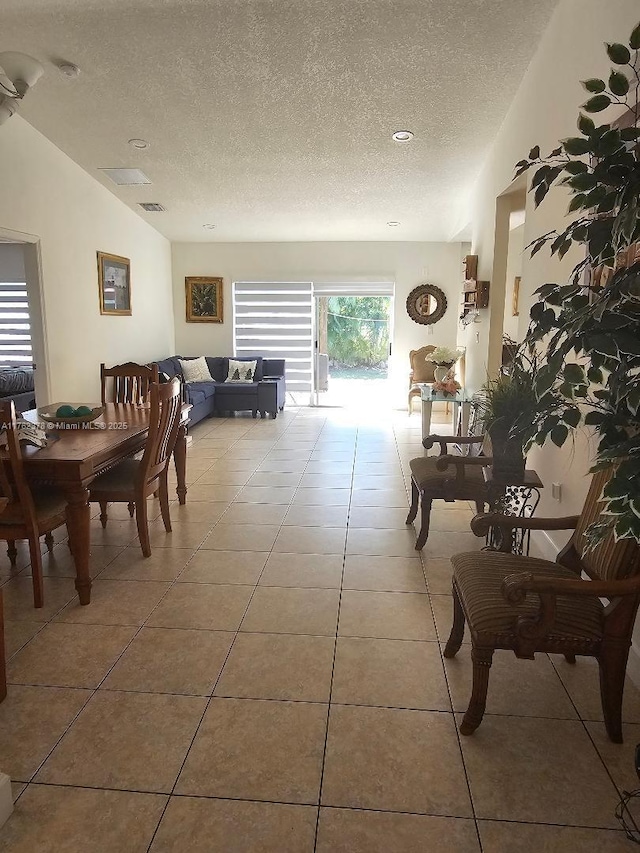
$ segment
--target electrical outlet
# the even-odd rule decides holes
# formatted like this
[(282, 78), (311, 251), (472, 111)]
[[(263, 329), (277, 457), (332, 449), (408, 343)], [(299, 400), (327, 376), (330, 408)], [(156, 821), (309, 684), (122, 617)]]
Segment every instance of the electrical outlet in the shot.
[(552, 483), (552, 498), (558, 502), (561, 502), (562, 492), (562, 483)]

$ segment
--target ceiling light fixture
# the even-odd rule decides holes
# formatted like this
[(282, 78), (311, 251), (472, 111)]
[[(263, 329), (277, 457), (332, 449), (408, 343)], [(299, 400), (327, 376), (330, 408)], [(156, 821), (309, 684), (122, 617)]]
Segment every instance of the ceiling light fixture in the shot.
[(204, 223), (203, 228), (210, 230), (212, 230), (216, 228), (216, 225), (214, 224), (205, 224)]
[(388, 221), (387, 224), (390, 227), (399, 227), (401, 223), (397, 221)]
[(138, 150), (144, 150), (150, 148), (150, 143), (144, 139), (138, 138), (133, 138), (128, 140), (128, 144), (134, 148)]
[(28, 55), (16, 52), (2, 52), (0, 56), (0, 125), (17, 111), (18, 102), (23, 99), (29, 89), (35, 85), (44, 72), (43, 66), (35, 59)]
[(392, 139), (397, 142), (409, 142), (414, 138), (414, 134), (410, 131), (406, 130), (401, 130), (393, 133), (392, 135)]
[(70, 79), (74, 79), (78, 77), (80, 73), (80, 68), (72, 63), (65, 62), (61, 62), (56, 65), (58, 69), (62, 75)]

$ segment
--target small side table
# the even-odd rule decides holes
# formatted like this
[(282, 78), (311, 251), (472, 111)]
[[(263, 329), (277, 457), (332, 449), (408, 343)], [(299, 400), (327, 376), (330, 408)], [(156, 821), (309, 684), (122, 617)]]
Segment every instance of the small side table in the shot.
[[(514, 481), (496, 480), (493, 475), (493, 469), (488, 466), (482, 469), (487, 488), (490, 511), (522, 518), (532, 517), (540, 499), (540, 490), (545, 487), (535, 470), (527, 469), (522, 479)], [(530, 544), (530, 530), (514, 530), (507, 534), (500, 527), (491, 527), (488, 531), (484, 550), (495, 550), (528, 556)], [(505, 541), (505, 535), (510, 538)]]
[(453, 428), (452, 435), (455, 435), (458, 417), (458, 409), (462, 406), (461, 433), (462, 436), (467, 436), (469, 425), (471, 405), (471, 400), (466, 397), (463, 391), (453, 396), (451, 395), (446, 395), (441, 392), (433, 394), (431, 384), (421, 384), (421, 391), (422, 423), (422, 438), (423, 440), (431, 434), (431, 428), (432, 406), (434, 402), (443, 402), (453, 404)]

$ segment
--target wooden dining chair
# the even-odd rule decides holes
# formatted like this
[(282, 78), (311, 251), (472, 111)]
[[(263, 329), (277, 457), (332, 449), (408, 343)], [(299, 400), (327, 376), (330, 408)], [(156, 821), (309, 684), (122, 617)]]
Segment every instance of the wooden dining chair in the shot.
[(130, 457), (97, 477), (89, 486), (90, 502), (99, 502), (101, 509), (100, 519), (103, 527), (107, 524), (108, 502), (123, 502), (134, 505), (139, 538), (144, 557), (150, 557), (151, 551), (148, 524), (147, 499), (157, 491), (159, 496), (162, 517), (166, 531), (171, 532), (168, 492), (168, 464), (176, 442), (181, 416), (181, 387), (179, 379), (175, 378), (164, 384), (152, 383), (150, 387), (150, 425), (144, 452), (141, 458)]
[(432, 345), (427, 345), (415, 350), (411, 350), (409, 354), (410, 364), (408, 401), (408, 410), (410, 415), (412, 411), (412, 402), (415, 397), (420, 397), (421, 393), (420, 383), (431, 383), (435, 381), (434, 372), (436, 365), (432, 362), (427, 362), (425, 359), (428, 354), (434, 351), (436, 347)]
[[(151, 383), (158, 383), (159, 379), (158, 365), (154, 363), (150, 366), (129, 362), (108, 368), (101, 364), (101, 393), (102, 405), (106, 405), (107, 402), (140, 405), (149, 402), (149, 392)], [(109, 384), (111, 393), (107, 393)]]
[(7, 541), (9, 559), (14, 566), (17, 554), (15, 540), (27, 540), (30, 554), (35, 608), (40, 608), (44, 604), (42, 565), (39, 537), (44, 535), (49, 551), (53, 546), (52, 531), (66, 524), (66, 498), (60, 492), (46, 487), (38, 488), (32, 492), (25, 478), (22, 454), (16, 423), (15, 409), (13, 401), (0, 404), (0, 422), (6, 429), (7, 446), (0, 468), (0, 488), (4, 497), (8, 500), (6, 508), (0, 515), (0, 540)]
[(466, 622), (471, 633), (473, 670), (472, 696), (460, 728), (462, 735), (470, 735), (481, 723), (485, 709), (490, 669), (495, 649), (513, 650), (517, 658), (534, 659), (536, 652), (562, 654), (572, 664), (576, 655), (596, 657), (599, 666), (601, 699), (606, 730), (612, 742), (622, 742), (622, 703), (627, 662), (634, 624), (640, 600), (640, 548), (634, 540), (622, 539), (616, 542), (612, 533), (592, 550), (588, 548), (584, 531), (601, 516), (601, 494), (610, 476), (609, 470), (594, 474), (581, 515), (567, 518), (521, 518), (492, 513), (475, 517), (470, 525), (477, 536), (485, 536), (489, 526), (500, 526), (507, 530), (574, 530), (572, 537), (555, 562), (504, 553), (487, 551), (458, 554), (453, 557), (453, 625), (443, 655), (452, 659), (461, 647)]

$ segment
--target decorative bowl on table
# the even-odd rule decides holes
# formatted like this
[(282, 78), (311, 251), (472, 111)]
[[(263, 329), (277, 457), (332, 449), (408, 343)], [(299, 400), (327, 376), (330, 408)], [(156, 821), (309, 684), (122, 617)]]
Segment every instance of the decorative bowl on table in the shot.
[(78, 404), (60, 403), (38, 408), (38, 413), (42, 420), (48, 423), (55, 424), (67, 424), (71, 425), (80, 424), (85, 424), (94, 421), (104, 413), (104, 406), (94, 407)]

